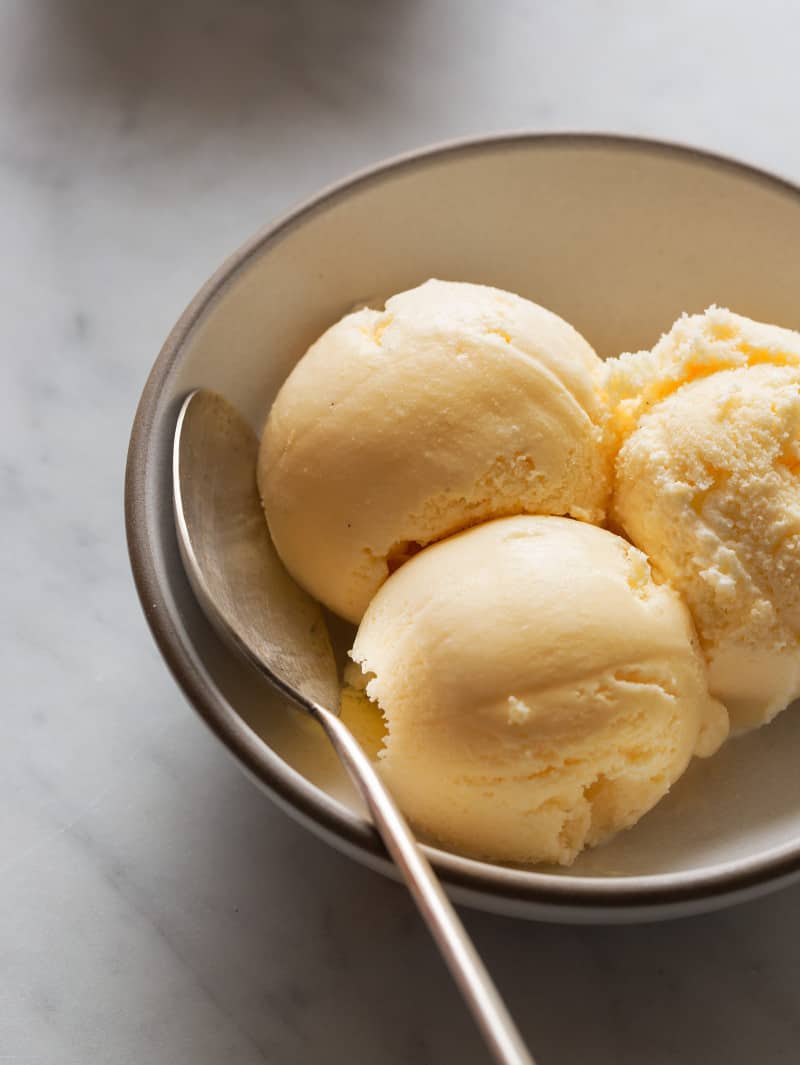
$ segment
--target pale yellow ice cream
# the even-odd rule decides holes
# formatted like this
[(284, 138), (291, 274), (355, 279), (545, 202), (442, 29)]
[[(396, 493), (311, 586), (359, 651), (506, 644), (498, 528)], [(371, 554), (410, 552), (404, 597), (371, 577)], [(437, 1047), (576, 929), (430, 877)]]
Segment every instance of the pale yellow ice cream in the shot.
[(517, 516), (485, 523), (424, 550), (387, 580), (366, 611), (351, 654), (368, 677), (367, 693), (383, 710), (387, 732), (379, 765), (395, 797), (417, 830), (452, 850), (481, 858), (509, 862), (571, 862), (580, 851), (633, 824), (665, 794), (694, 754), (710, 755), (728, 734), (725, 708), (710, 697), (687, 610), (673, 589), (653, 582), (645, 556), (613, 533), (566, 518)]
[(800, 347), (800, 335), (713, 308), (705, 314), (682, 318), (652, 351), (625, 356), (609, 366), (609, 394), (615, 413), (613, 426), (622, 444), (617, 460), (613, 518), (689, 604), (707, 660), (711, 692), (727, 704), (734, 727), (748, 728), (768, 721), (800, 693)]
[(330, 328), (300, 360), (276, 398), (265, 429), (259, 459), (259, 484), (272, 537), (286, 568), (309, 592), (341, 616), (357, 623), (386, 576), (421, 547), (463, 528), (500, 515), (519, 513), (567, 514), (593, 522), (604, 518), (611, 468), (601, 442), (600, 360), (586, 341), (564, 320), (517, 295), (477, 285), (432, 281), (388, 300), (384, 311), (365, 309), (349, 315)]

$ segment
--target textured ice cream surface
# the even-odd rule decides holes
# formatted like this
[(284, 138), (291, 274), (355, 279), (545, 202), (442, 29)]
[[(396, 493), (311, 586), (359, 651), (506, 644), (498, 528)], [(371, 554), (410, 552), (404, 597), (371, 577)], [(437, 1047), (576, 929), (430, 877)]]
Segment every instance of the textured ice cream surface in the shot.
[(302, 357), (275, 400), (264, 431), (259, 460), (259, 485), (273, 541), (290, 574), (314, 596), (344, 618), (358, 623), (369, 601), (388, 575), (423, 546), (489, 518), (516, 513), (569, 515), (590, 521), (603, 520), (610, 484), (610, 465), (602, 445), (601, 361), (583, 338), (561, 318), (517, 295), (474, 284), (433, 281), (388, 299), (385, 310), (362, 309), (334, 324)]
[(625, 356), (610, 368), (610, 395), (616, 398), (615, 419), (622, 443), (617, 459), (612, 517), (689, 604), (708, 665), (711, 692), (727, 704), (734, 728), (748, 728), (768, 721), (800, 693), (800, 335), (763, 324), (715, 308), (703, 315), (681, 319), (651, 352)]
[(340, 717), (354, 735), (370, 758), (376, 759), (383, 746), (386, 734), (385, 723), (377, 706), (367, 695), (366, 688), (369, 679), (353, 661), (348, 661), (345, 665), (343, 673), (339, 707)]
[(682, 315), (652, 349), (623, 354), (604, 363), (605, 387), (611, 424), (618, 443), (629, 435), (647, 411), (686, 384), (722, 370), (764, 364), (775, 365), (800, 365), (800, 333), (755, 321), (720, 307), (712, 306), (702, 314)]
[(378, 763), (391, 789), (416, 829), (451, 850), (489, 860), (518, 863), (569, 862), (582, 850), (637, 822), (669, 789), (695, 754), (712, 754), (728, 732), (725, 708), (711, 698), (687, 610), (672, 588), (654, 583), (644, 555), (610, 532), (567, 518), (519, 516), (487, 522), (424, 550), (388, 579), (372, 601), (361, 623), (351, 655), (367, 677), (367, 693), (382, 709), (387, 731)]

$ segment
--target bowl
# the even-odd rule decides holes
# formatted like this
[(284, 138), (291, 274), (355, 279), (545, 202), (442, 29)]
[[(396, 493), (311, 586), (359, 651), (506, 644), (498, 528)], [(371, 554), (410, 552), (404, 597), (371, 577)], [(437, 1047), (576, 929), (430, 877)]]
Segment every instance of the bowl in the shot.
[[(554, 310), (576, 326), (603, 356), (650, 346), (682, 311), (696, 312), (715, 302), (755, 318), (800, 329), (800, 189), (750, 167), (692, 149), (609, 136), (520, 134), (445, 145), (394, 160), (338, 184), (259, 233), (222, 265), (185, 311), (160, 352), (141, 398), (131, 437), (126, 484), (126, 521), (133, 572), (146, 616), (163, 656), (191, 703), (248, 774), (288, 812), (352, 857), (390, 876), (394, 869), (322, 735), (213, 633), (190, 592), (179, 557), (171, 508), (171, 446), (180, 401), (196, 386), (218, 390), (241, 409), (258, 430), (280, 385), (312, 340), (350, 308), (416, 285), (431, 277), (484, 283), (512, 290)], [(455, 901), (510, 915), (575, 922), (616, 922), (657, 919), (707, 910), (754, 896), (800, 876), (800, 793), (796, 765), (800, 742), (800, 714), (789, 709), (767, 728), (728, 743), (716, 758), (695, 762), (666, 799), (635, 828), (583, 856), (570, 869), (508, 868), (425, 848)], [(352, 632), (334, 624), (334, 639), (342, 656)]]

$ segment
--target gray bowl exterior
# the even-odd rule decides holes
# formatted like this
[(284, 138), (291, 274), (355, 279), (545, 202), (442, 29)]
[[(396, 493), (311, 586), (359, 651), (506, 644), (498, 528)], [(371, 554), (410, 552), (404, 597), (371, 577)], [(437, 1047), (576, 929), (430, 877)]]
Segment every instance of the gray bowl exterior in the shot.
[[(126, 519), (132, 567), (143, 608), (161, 652), (188, 699), (246, 772), (292, 815), (346, 853), (389, 876), (392, 866), (313, 723), (300, 716), (212, 632), (189, 591), (178, 554), (171, 507), (171, 443), (179, 404), (191, 388), (220, 390), (259, 428), (280, 385), (310, 342), (354, 304), (382, 298), (432, 277), (485, 283), (515, 291), (555, 310), (578, 328), (603, 356), (650, 346), (682, 311), (697, 311), (714, 302), (757, 318), (800, 329), (800, 190), (774, 177), (690, 149), (605, 136), (524, 134), (449, 145), (396, 160), (338, 185), (260, 233), (226, 262), (185, 311), (160, 353), (142, 395), (131, 438), (126, 483)], [(800, 876), (800, 785), (791, 754), (800, 740), (800, 716), (790, 710), (763, 732), (732, 742), (718, 758), (693, 766), (664, 804), (618, 842), (587, 854), (569, 871), (509, 869), (427, 849), (456, 901), (509, 915), (570, 922), (628, 922), (695, 913), (756, 896)]]

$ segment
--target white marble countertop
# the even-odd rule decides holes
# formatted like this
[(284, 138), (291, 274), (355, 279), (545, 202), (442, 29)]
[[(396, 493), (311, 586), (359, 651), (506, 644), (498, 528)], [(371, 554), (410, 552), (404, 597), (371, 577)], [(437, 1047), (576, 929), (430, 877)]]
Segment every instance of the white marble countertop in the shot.
[[(615, 130), (679, 139), (731, 153), (800, 179), (798, 9), (790, 2), (642, 2), (481, 3), (476, 0), (264, 0), (104, 3), (99, 0), (0, 0), (0, 197), (2, 201), (2, 356), (7, 385), (0, 391), (4, 725), (0, 754), (0, 1063), (12, 1065), (211, 1065), (484, 1062), (484, 1052), (403, 891), (342, 857), (292, 823), (251, 786), (186, 706), (155, 651), (135, 599), (123, 542), (122, 481), (128, 432), (140, 388), (163, 337), (200, 282), (252, 230), (322, 184), (388, 154), (446, 137), (519, 127)], [(800, 1041), (800, 887), (718, 915), (659, 926), (599, 929), (540, 926), (469, 913), (467, 921), (543, 1065), (739, 1065), (796, 1063)]]

